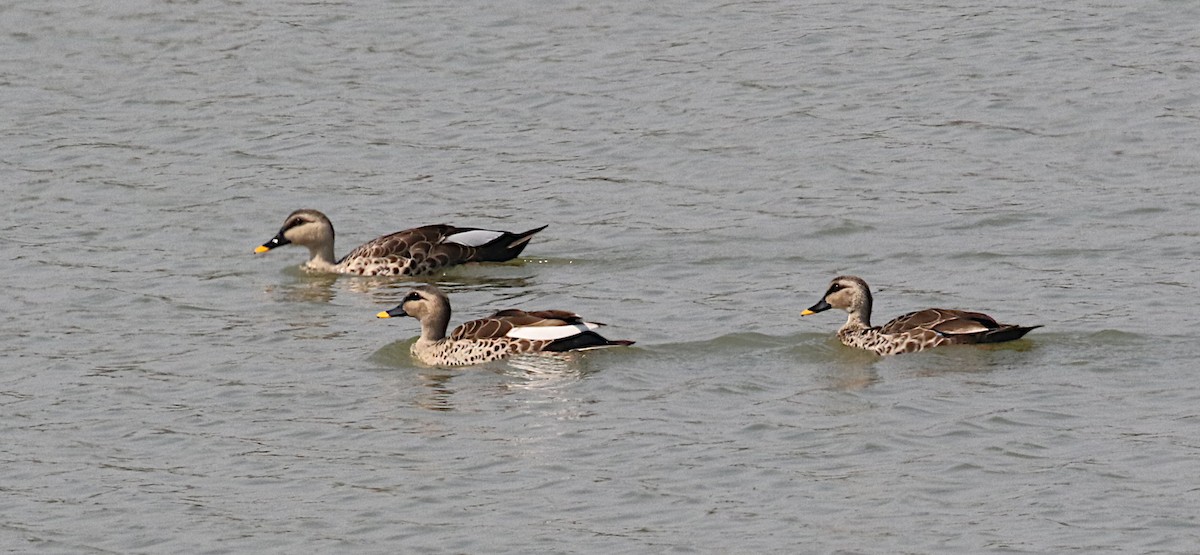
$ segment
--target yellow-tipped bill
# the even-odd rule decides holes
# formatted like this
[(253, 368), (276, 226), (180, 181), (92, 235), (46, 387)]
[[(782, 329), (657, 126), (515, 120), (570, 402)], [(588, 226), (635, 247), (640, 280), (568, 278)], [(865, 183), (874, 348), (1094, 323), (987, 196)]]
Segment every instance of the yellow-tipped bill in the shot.
[(806, 309), (801, 312), (801, 316), (805, 316), (814, 314), (817, 313), (809, 309)]
[(389, 318), (392, 316), (386, 311), (382, 311), (377, 314), (377, 318)]
[(270, 250), (271, 249), (264, 245), (259, 245), (261, 246), (256, 247), (254, 251), (256, 254), (260, 254), (266, 252)]

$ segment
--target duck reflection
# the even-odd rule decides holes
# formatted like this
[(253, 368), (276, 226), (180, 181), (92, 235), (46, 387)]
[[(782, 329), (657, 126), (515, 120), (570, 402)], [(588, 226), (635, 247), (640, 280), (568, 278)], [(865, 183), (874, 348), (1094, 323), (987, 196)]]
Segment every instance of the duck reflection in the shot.
[(582, 401), (569, 396), (572, 386), (592, 373), (587, 364), (589, 353), (547, 354), (524, 355), (471, 367), (445, 368), (423, 366), (412, 357), (408, 350), (414, 338), (390, 343), (375, 353), (372, 358), (385, 365), (399, 369), (416, 369), (415, 382), (410, 394), (411, 402), (420, 408), (441, 412), (461, 410), (485, 402), (490, 398), (506, 398), (526, 392), (537, 392), (536, 399), (522, 399), (522, 401), (547, 401), (557, 406), (554, 413), (563, 414), (563, 403), (583, 405)]
[(284, 273), (294, 278), (289, 282), (269, 286), (265, 289), (269, 294), (278, 295), (281, 300), (288, 302), (323, 303), (330, 303), (337, 296), (333, 286), (337, 279), (337, 275), (309, 273), (297, 268), (289, 268)]
[(279, 296), (285, 302), (331, 303), (340, 291), (369, 295), (375, 304), (394, 304), (398, 294), (407, 291), (416, 283), (436, 284), (448, 291), (526, 290), (532, 282), (529, 276), (496, 277), (469, 273), (470, 268), (458, 268), (454, 271), (431, 276), (413, 277), (363, 277), (308, 271), (300, 267), (288, 267), (282, 272), (291, 279), (287, 282), (268, 286), (265, 291)]
[(450, 382), (456, 374), (450, 372), (442, 373), (422, 373), (418, 374), (421, 386), (421, 392), (414, 401), (417, 406), (426, 410), (446, 412), (455, 410), (452, 400), (455, 391), (450, 387)]
[(549, 390), (559, 389), (579, 381), (589, 373), (582, 362), (587, 353), (575, 352), (525, 355), (509, 358), (505, 362), (508, 369), (503, 374), (513, 379), (504, 382), (503, 387), (510, 390), (532, 390), (536, 389)]

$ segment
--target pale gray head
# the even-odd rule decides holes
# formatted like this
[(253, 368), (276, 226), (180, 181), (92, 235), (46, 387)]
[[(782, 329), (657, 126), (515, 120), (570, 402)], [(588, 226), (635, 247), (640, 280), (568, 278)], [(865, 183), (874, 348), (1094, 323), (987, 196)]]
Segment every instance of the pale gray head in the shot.
[(322, 213), (316, 210), (308, 209), (299, 209), (288, 216), (280, 230), (279, 234), (289, 242), (309, 247), (333, 242), (335, 235), (333, 226), (329, 219)]
[(255, 253), (263, 253), (278, 247), (294, 243), (308, 248), (313, 259), (332, 264), (335, 232), (330, 220), (322, 213), (316, 210), (308, 209), (299, 209), (289, 215), (275, 237), (255, 249)]
[(832, 280), (821, 300), (801, 313), (804, 316), (821, 312), (833, 308), (846, 310), (850, 315), (852, 320), (856, 320), (869, 327), (870, 318), (873, 302), (870, 290), (866, 282), (860, 278), (853, 276), (838, 276)]
[(381, 318), (402, 317), (407, 316), (415, 318), (422, 323), (422, 338), (430, 340), (442, 339), (448, 326), (451, 314), (451, 308), (447, 297), (438, 287), (431, 285), (423, 285), (411, 289), (398, 306), (390, 310), (378, 313), (377, 317)]

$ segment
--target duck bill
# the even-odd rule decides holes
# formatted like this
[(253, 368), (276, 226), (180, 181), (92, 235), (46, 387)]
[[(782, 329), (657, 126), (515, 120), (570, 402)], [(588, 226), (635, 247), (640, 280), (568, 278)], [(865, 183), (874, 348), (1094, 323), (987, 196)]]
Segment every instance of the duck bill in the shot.
[(291, 243), (291, 241), (284, 237), (282, 230), (281, 232), (267, 242), (259, 246), (255, 249), (255, 253), (258, 254), (264, 253), (275, 248), (286, 245)]
[(405, 317), (409, 315), (403, 310), (402, 305), (401, 305), (389, 310), (377, 313), (377, 318), (382, 318)]
[(808, 308), (801, 312), (801, 316), (805, 316), (814, 314), (828, 310), (832, 308), (830, 304), (823, 299), (821, 301)]

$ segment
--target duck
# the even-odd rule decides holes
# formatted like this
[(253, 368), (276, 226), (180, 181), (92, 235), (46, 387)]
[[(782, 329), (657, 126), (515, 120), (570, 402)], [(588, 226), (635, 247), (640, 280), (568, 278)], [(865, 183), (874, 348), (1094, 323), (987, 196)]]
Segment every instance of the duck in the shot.
[(879, 327), (873, 327), (870, 322), (873, 300), (869, 287), (862, 278), (845, 275), (834, 278), (819, 302), (801, 312), (801, 316), (808, 316), (834, 308), (846, 310), (849, 314), (846, 323), (837, 331), (837, 337), (846, 346), (868, 350), (880, 355), (891, 355), (916, 352), (942, 345), (996, 343), (1017, 340), (1041, 325), (1028, 326), (998, 323), (993, 317), (979, 312), (934, 308), (904, 314)]
[(411, 289), (397, 307), (376, 314), (378, 318), (413, 317), (421, 323), (421, 335), (411, 348), (412, 355), (421, 362), (433, 366), (465, 366), (494, 361), (521, 354), (560, 353), (635, 344), (628, 340), (610, 340), (593, 331), (605, 324), (585, 321), (579, 314), (562, 310), (527, 311), (516, 309), (500, 310), (486, 317), (466, 322), (456, 327), (446, 336), (452, 310), (448, 297), (435, 285), (421, 285)]
[(273, 238), (254, 249), (256, 254), (261, 254), (282, 246), (294, 244), (309, 248), (310, 258), (302, 267), (312, 271), (365, 276), (412, 276), (426, 274), (454, 265), (472, 262), (501, 262), (513, 259), (521, 253), (534, 235), (548, 226), (543, 226), (520, 233), (454, 226), (442, 224), (417, 227), (381, 236), (359, 246), (340, 259), (334, 259), (334, 228), (329, 218), (319, 210), (301, 209), (289, 214), (279, 231)]

